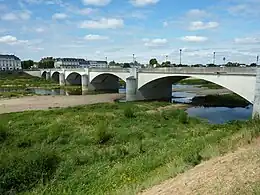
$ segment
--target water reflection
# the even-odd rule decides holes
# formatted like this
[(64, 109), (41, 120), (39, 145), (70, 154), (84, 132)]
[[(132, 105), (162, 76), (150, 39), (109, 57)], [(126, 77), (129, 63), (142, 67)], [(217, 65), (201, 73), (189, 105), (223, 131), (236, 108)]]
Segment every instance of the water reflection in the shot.
[(230, 121), (237, 120), (247, 120), (251, 118), (253, 107), (252, 109), (252, 105), (249, 106), (245, 108), (238, 107), (234, 108), (220, 107), (192, 107), (187, 109), (187, 114), (188, 112), (189, 116), (202, 118), (207, 120), (209, 123), (216, 124), (222, 124)]
[[(242, 107), (229, 108), (227, 107), (192, 107), (188, 108), (186, 112), (187, 112), (189, 116), (194, 117), (198, 117), (206, 120), (210, 123), (215, 124), (222, 124), (230, 121), (237, 120), (247, 120), (251, 118), (252, 114), (252, 109), (253, 111), (252, 105), (250, 105), (244, 108)], [(182, 92), (173, 92), (172, 95), (172, 102), (177, 103), (184, 103), (191, 104), (192, 102), (192, 98), (199, 96), (195, 93), (184, 92), (186, 91)], [(187, 86), (187, 89), (183, 84), (182, 86), (178, 85), (174, 85), (172, 89), (184, 89), (188, 91), (189, 90), (198, 88), (195, 86)]]

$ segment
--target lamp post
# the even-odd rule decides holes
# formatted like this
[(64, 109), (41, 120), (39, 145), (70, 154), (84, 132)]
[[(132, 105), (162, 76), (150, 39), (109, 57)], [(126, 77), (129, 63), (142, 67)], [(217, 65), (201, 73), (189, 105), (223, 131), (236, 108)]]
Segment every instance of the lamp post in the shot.
[(182, 65), (182, 49), (180, 49), (180, 65)]
[(133, 54), (133, 64), (135, 61), (135, 54)]
[(215, 65), (216, 59), (216, 52), (213, 52), (213, 65)]
[(223, 66), (227, 65), (226, 64), (225, 61), (226, 63), (226, 57), (223, 57), (223, 62), (224, 62)]
[(256, 60), (256, 65), (258, 65), (259, 61), (259, 55), (257, 55)]

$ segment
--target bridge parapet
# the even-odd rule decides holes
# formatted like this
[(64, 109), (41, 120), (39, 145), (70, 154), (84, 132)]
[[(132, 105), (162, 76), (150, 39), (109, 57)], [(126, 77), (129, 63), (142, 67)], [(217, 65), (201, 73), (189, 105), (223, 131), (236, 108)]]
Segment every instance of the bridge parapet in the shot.
[(144, 69), (139, 69), (138, 73), (139, 72), (148, 73), (163, 73), (168, 74), (166, 73), (193, 74), (218, 74), (216, 73), (223, 74), (235, 74), (252, 75), (256, 75), (256, 68), (252, 68), (246, 67), (248, 68), (240, 67), (207, 67), (203, 68), (199, 67), (171, 67), (169, 68), (162, 68)]
[(92, 68), (88, 70), (91, 72), (130, 72), (130, 70), (126, 68)]

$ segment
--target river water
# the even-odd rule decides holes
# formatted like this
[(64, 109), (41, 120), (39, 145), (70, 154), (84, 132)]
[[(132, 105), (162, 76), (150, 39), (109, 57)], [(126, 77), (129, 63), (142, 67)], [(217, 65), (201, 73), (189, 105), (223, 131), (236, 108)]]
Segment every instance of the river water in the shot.
[[(194, 117), (198, 117), (203, 119), (213, 124), (221, 124), (236, 120), (247, 120), (251, 118), (252, 114), (252, 109), (253, 111), (252, 105), (248, 105), (247, 107), (237, 107), (233, 108), (223, 107), (207, 107), (199, 106), (201, 107), (196, 106), (188, 108), (186, 112), (187, 112), (189, 116)], [(191, 104), (192, 102), (192, 98), (196, 97), (197, 95), (196, 93), (182, 92), (173, 92), (172, 95), (172, 102), (182, 103), (186, 103)], [(188, 89), (197, 88), (193, 86), (180, 85), (173, 85), (173, 89)]]
[[(215, 124), (222, 124), (230, 121), (237, 120), (247, 120), (251, 118), (252, 109), (252, 105), (248, 105), (250, 106), (244, 108), (242, 107), (229, 108), (227, 107), (191, 107), (187, 109), (188, 115), (192, 117), (198, 117), (202, 119), (206, 120), (210, 123)], [(172, 97), (172, 102), (182, 103), (186, 103), (191, 104), (192, 100), (198, 94), (194, 93), (185, 92), (185, 90), (190, 91), (188, 89), (197, 88), (193, 86), (181, 85), (173, 85), (173, 89), (182, 89), (182, 92), (174, 92), (173, 90)], [(82, 95), (82, 91), (80, 88), (74, 89), (46, 89), (34, 88), (32, 89), (27, 89), (28, 92), (39, 95)], [(0, 88), (0, 92), (7, 92), (20, 91), (25, 89), (6, 89)], [(119, 89), (119, 93), (123, 94), (127, 91), (123, 88)]]

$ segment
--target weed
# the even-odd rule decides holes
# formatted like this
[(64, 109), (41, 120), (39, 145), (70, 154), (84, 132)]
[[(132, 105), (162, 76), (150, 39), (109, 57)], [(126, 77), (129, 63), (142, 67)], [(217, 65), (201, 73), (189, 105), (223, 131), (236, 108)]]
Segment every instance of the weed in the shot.
[(113, 136), (111, 132), (110, 131), (110, 130), (104, 122), (102, 122), (98, 125), (96, 135), (96, 142), (99, 144), (104, 144), (108, 142)]
[(135, 114), (133, 108), (132, 109), (129, 105), (126, 109), (125, 107), (124, 114), (124, 116), (127, 118), (135, 118)]
[(1, 180), (0, 187), (0, 193), (7, 194), (11, 192), (15, 193), (24, 191), (30, 189), (40, 182), (46, 183), (50, 179), (51, 179), (60, 161), (59, 157), (55, 154), (51, 152), (46, 153), (46, 152), (33, 151), (28, 153), (21, 156), (11, 156), (6, 159), (1, 159), (0, 166), (0, 173), (1, 171), (0, 180)]

